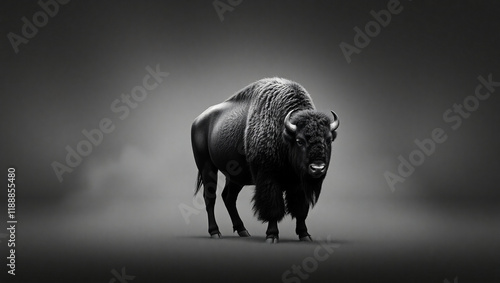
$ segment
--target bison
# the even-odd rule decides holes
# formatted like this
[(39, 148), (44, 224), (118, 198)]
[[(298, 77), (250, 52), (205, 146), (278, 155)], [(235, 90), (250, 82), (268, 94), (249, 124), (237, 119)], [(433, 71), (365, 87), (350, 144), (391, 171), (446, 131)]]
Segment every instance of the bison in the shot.
[(202, 185), (208, 218), (208, 231), (213, 238), (221, 238), (214, 214), (214, 207), (216, 199), (217, 172), (221, 171), (225, 176), (226, 182), (222, 193), (222, 197), (233, 224), (233, 229), (242, 237), (250, 236), (237, 212), (236, 201), (239, 193), (244, 185), (255, 185), (253, 200), (253, 210), (258, 219), (268, 223), (266, 242), (277, 243), (279, 239), (278, 223), (287, 213), (296, 219), (296, 233), (301, 241), (312, 241), (305, 222), (310, 207), (314, 206), (320, 194), (322, 184), (329, 166), (331, 151), (331, 145), (337, 135), (336, 131), (340, 121), (334, 111), (332, 121), (327, 115), (317, 111), (310, 96), (302, 86), (292, 81), (280, 78), (268, 78), (252, 83), (221, 103), (210, 107), (194, 120), (191, 130), (192, 146), (198, 173), (195, 195)]

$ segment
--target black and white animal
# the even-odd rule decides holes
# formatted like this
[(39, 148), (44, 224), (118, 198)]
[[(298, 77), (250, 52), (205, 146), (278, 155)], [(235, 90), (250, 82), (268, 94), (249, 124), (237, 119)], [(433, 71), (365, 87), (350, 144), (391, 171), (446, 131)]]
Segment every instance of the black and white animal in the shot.
[(199, 170), (195, 195), (202, 185), (208, 218), (208, 231), (213, 238), (221, 237), (214, 215), (214, 207), (216, 199), (217, 172), (221, 171), (225, 175), (226, 181), (222, 194), (223, 199), (233, 224), (233, 229), (242, 237), (250, 236), (239, 215), (236, 206), (237, 196), (244, 185), (256, 185), (253, 200), (254, 214), (263, 222), (268, 222), (266, 242), (277, 243), (279, 238), (278, 223), (288, 212), (296, 221), (296, 232), (300, 240), (311, 241), (305, 222), (310, 207), (314, 206), (320, 194), (322, 184), (329, 166), (331, 151), (331, 145), (337, 135), (336, 131), (339, 125), (339, 119), (332, 110), (333, 119), (323, 113), (316, 111), (311, 97), (303, 87), (295, 82), (280, 78), (266, 78), (250, 84), (223, 102), (209, 108), (196, 118), (191, 127), (192, 146), (196, 164)]

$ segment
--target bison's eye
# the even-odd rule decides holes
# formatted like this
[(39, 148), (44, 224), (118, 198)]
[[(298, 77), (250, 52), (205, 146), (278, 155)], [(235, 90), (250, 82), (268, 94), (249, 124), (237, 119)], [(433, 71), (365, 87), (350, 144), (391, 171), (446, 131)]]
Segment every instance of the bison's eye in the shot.
[(333, 142), (332, 137), (331, 139), (330, 137), (326, 139), (326, 144), (329, 144)]
[(296, 140), (297, 145), (302, 147), (303, 145), (304, 147), (305, 141), (302, 139), (299, 138), (297, 139)]

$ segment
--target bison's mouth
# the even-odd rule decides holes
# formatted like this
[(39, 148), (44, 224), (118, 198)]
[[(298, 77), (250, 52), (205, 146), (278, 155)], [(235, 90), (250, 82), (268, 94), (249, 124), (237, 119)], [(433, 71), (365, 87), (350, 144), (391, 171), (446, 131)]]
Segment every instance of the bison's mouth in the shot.
[(324, 162), (316, 161), (318, 162), (311, 163), (308, 168), (308, 172), (312, 177), (316, 178), (320, 177), (324, 175), (326, 171), (326, 165)]

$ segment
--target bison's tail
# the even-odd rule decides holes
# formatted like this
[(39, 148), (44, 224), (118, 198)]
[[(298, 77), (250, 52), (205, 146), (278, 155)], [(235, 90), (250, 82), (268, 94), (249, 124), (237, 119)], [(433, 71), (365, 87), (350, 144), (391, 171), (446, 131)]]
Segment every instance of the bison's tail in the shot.
[(195, 191), (194, 195), (196, 195), (199, 191), (201, 187), (202, 183), (202, 179), (201, 172), (198, 172), (196, 184)]

